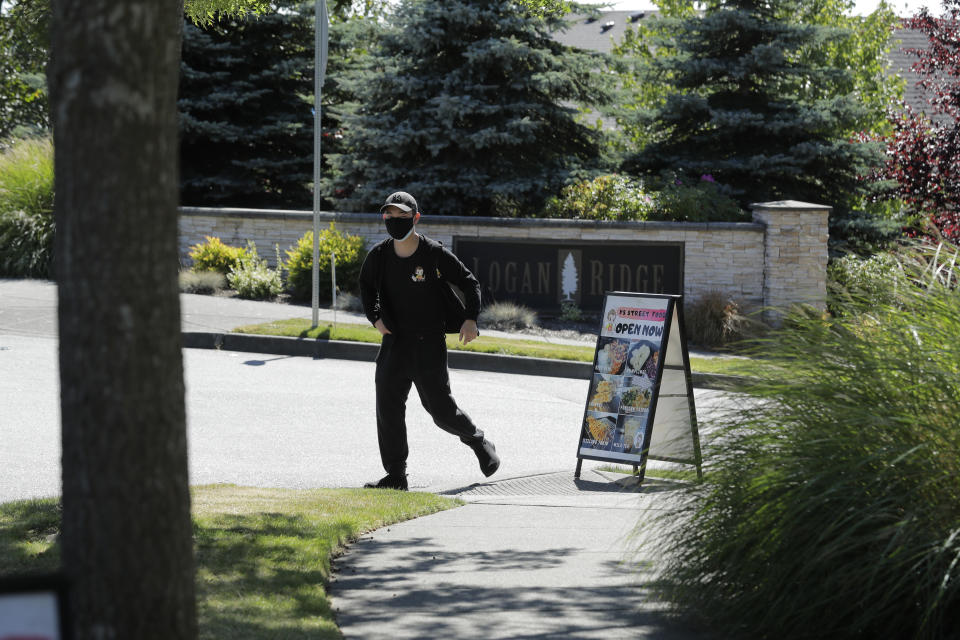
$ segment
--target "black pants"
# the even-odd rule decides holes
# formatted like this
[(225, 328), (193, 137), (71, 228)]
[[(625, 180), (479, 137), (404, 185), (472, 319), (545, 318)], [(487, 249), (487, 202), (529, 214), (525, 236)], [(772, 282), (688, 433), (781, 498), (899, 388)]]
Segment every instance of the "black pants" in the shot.
[(382, 463), (387, 473), (405, 473), (408, 450), (405, 416), (406, 402), (411, 386), (415, 384), (422, 404), (440, 428), (458, 437), (468, 446), (482, 442), (484, 434), (457, 405), (450, 392), (445, 336), (439, 333), (401, 337), (390, 334), (384, 336), (376, 361), (376, 410), (379, 446)]

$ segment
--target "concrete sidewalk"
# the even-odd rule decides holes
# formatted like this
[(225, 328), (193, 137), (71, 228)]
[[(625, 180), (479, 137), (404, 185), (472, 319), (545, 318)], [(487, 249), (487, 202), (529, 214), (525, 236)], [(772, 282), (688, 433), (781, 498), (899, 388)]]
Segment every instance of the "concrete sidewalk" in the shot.
[[(239, 299), (234, 297), (224, 297), (190, 294), (180, 294), (182, 328), (185, 333), (198, 332), (221, 333), (228, 332), (237, 327), (290, 318), (311, 318), (312, 312), (309, 307)], [(46, 280), (30, 280), (0, 279), (0, 332), (7, 334), (36, 337), (57, 337), (57, 284)], [(320, 316), (323, 321), (337, 320), (344, 322), (367, 322), (364, 316), (341, 311), (334, 312), (327, 309), (320, 309)]]
[(668, 506), (672, 484), (649, 479), (639, 488), (631, 477), (587, 469), (580, 480), (574, 480), (572, 471), (486, 483), (447, 493), (467, 501), (467, 505), (377, 530), (355, 542), (344, 556), (336, 560), (331, 593), (339, 625), (346, 638), (359, 640), (452, 639), (623, 639), (706, 640), (710, 635), (692, 629), (667, 614), (667, 607), (650, 595), (651, 570), (641, 560), (651, 559), (649, 550), (638, 550), (637, 524)]

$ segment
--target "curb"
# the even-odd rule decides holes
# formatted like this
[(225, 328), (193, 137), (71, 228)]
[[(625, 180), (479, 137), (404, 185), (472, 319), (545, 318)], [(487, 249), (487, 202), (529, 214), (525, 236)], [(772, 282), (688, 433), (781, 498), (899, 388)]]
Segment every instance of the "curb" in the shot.
[[(379, 349), (379, 344), (358, 342), (230, 333), (182, 332), (183, 348), (213, 349), (281, 355), (310, 357), (316, 359), (338, 359), (374, 362)], [(545, 376), (589, 380), (593, 375), (592, 363), (452, 350), (448, 354), (448, 364), (450, 368), (502, 373)], [(738, 389), (747, 380), (742, 377), (694, 372), (692, 378), (694, 387), (729, 391)]]
[(373, 362), (379, 349), (379, 344), (355, 342), (322, 340), (318, 339), (227, 333), (182, 332), (183, 348), (215, 349), (219, 350), (260, 353), (289, 356), (302, 356), (317, 359), (336, 359), (357, 360)]

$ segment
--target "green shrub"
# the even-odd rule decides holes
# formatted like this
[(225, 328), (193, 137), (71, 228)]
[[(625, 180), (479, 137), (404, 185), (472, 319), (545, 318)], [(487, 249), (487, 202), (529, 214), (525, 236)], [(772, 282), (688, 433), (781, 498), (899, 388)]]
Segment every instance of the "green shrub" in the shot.
[(606, 175), (565, 187), (559, 196), (548, 201), (543, 213), (546, 218), (575, 218), (597, 220), (623, 220), (644, 221), (648, 220), (701, 222), (724, 221), (743, 221), (749, 218), (735, 200), (729, 197), (710, 175), (705, 175), (695, 180), (669, 173), (647, 183), (619, 174)]
[(282, 268), (279, 257), (279, 250), (277, 246), (277, 268), (272, 270), (268, 266), (266, 260), (259, 257), (255, 245), (252, 241), (248, 241), (248, 246), (244, 254), (226, 276), (230, 287), (236, 291), (239, 297), (247, 299), (265, 299), (275, 297), (283, 291), (283, 283), (281, 275)]
[(844, 301), (853, 297), (869, 303), (892, 304), (896, 299), (898, 289), (909, 285), (903, 269), (895, 254), (887, 252), (876, 254), (867, 258), (861, 258), (853, 254), (848, 254), (831, 262), (828, 268), (828, 278), (830, 294), (829, 305), (832, 312), (843, 313)]
[(550, 199), (545, 208), (543, 216), (553, 218), (573, 218), (597, 220), (646, 220), (653, 204), (651, 196), (645, 192), (642, 183), (627, 176), (613, 174), (599, 176), (593, 180), (576, 183), (563, 188), (559, 196)]
[(755, 353), (765, 356), (761, 372), (748, 390), (752, 397), (731, 402), (725, 414), (705, 425), (712, 435), (704, 450), (704, 483), (684, 485), (667, 511), (654, 520), (650, 542), (663, 557), (660, 586), (665, 595), (725, 637), (774, 638), (867, 638), (932, 639), (960, 637), (960, 443), (960, 299), (955, 251), (915, 248), (900, 256), (910, 287), (889, 287), (890, 303), (862, 303), (852, 299), (842, 315), (831, 318), (815, 310), (793, 312), (788, 328), (769, 335)]
[(189, 256), (193, 262), (192, 269), (197, 272), (212, 271), (226, 275), (245, 258), (249, 257), (247, 249), (224, 244), (218, 237), (206, 236), (206, 242), (195, 245), (190, 248)]
[(54, 195), (53, 143), (48, 139), (27, 139), (16, 141), (0, 155), (0, 276), (27, 277), (50, 277), (53, 257), (54, 235), (53, 201)]
[(214, 271), (181, 271), (179, 274), (179, 285), (180, 291), (184, 293), (211, 294), (226, 288), (227, 286), (227, 281), (224, 275)]
[(497, 302), (489, 305), (480, 312), (478, 322), (485, 328), (504, 330), (512, 330), (537, 327), (537, 313), (526, 306), (508, 302)]
[(573, 302), (565, 301), (561, 303), (561, 312), (559, 316), (559, 319), (564, 322), (571, 322), (575, 323), (582, 322), (585, 318), (585, 317), (581, 309)]
[(650, 220), (697, 222), (745, 221), (750, 218), (740, 207), (736, 200), (726, 195), (710, 175), (706, 174), (696, 178), (690, 178), (667, 172), (651, 185), (657, 189), (654, 207), (649, 216)]
[[(363, 259), (365, 242), (361, 236), (346, 234), (337, 230), (334, 222), (326, 229), (321, 231), (318, 239), (320, 260), (319, 265), (319, 299), (330, 302), (330, 259), (331, 253), (335, 255), (337, 288), (355, 292)], [(288, 272), (287, 287), (293, 298), (299, 300), (311, 300), (313, 256), (313, 232), (309, 231), (292, 247), (286, 251), (288, 258), (285, 266)]]

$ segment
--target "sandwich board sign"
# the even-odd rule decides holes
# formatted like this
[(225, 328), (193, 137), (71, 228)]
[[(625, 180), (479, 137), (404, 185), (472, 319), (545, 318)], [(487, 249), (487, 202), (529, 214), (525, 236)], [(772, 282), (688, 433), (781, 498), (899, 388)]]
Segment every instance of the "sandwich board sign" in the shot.
[(632, 465), (642, 483), (648, 459), (693, 465), (702, 479), (702, 463), (688, 353), (682, 319), (682, 296), (617, 292), (606, 292), (593, 362), (593, 371), (580, 431), (575, 477), (579, 478), (583, 459), (589, 459)]

